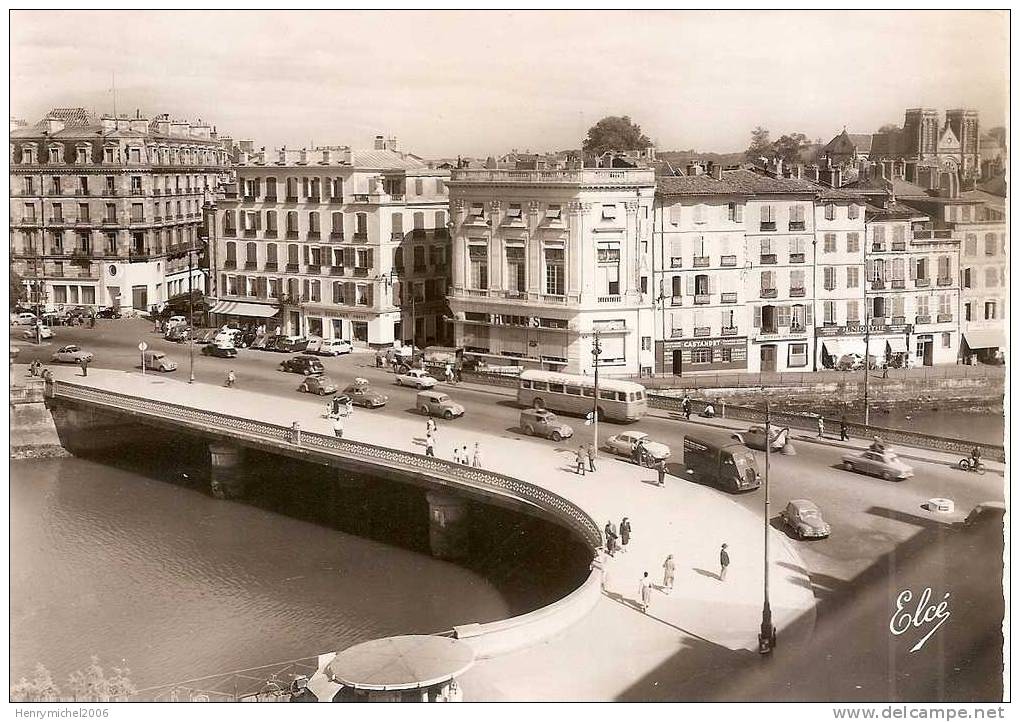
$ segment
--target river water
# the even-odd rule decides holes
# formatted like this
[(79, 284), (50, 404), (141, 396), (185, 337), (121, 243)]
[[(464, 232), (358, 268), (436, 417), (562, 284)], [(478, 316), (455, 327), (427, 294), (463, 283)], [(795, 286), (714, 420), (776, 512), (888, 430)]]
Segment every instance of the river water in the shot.
[[(402, 633), (443, 631), (461, 623), (502, 619), (547, 601), (547, 593), (562, 593), (574, 580), (562, 579), (538, 592), (512, 570), (486, 576), (430, 557), (418, 542), (385, 543), (272, 511), (272, 493), (253, 505), (212, 499), (203, 483), (187, 484), (185, 463), (172, 473), (181, 475), (182, 483), (170, 483), (144, 471), (81, 458), (12, 463), (11, 479), (11, 680), (30, 675), (35, 663), (43, 663), (66, 692), (68, 674), (88, 666), (90, 655), (99, 655), (103, 667), (126, 665), (137, 688), (306, 657), (373, 638)], [(499, 566), (501, 559), (491, 553), (474, 566)], [(287, 495), (299, 505), (314, 501), (308, 492)], [(422, 514), (424, 534), (427, 540), (427, 515)]]

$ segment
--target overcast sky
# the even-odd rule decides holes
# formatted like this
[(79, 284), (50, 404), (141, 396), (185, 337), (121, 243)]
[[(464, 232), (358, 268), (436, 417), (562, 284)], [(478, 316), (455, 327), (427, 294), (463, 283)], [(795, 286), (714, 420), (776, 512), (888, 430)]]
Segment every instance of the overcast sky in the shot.
[(606, 114), (630, 115), (661, 148), (733, 151), (747, 147), (750, 129), (761, 123), (776, 137), (787, 131), (829, 139), (846, 125), (851, 132), (870, 132), (889, 122), (901, 124), (905, 107), (973, 107), (980, 111), (983, 128), (1006, 124), (1008, 21), (1006, 12), (664, 12), (200, 12), (11, 12), (11, 113), (33, 122), (54, 106), (83, 106), (100, 113), (113, 111), (112, 77), (115, 72), (117, 112), (165, 113), (214, 123), (220, 132), (270, 147), (333, 143), (367, 147), (376, 133), (397, 135), (401, 148), (427, 157), (495, 154), (509, 149), (552, 150), (577, 147), (587, 128)]

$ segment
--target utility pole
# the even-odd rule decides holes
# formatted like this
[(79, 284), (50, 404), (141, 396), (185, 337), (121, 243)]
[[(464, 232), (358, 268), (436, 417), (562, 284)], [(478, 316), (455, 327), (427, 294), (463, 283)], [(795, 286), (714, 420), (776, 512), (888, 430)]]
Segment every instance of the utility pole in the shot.
[(765, 474), (764, 507), (764, 596), (761, 626), (759, 636), (759, 653), (763, 655), (771, 654), (776, 644), (776, 631), (772, 621), (769, 593), (769, 551), (770, 505), (769, 481), (770, 465), (771, 437), (770, 409), (767, 397), (765, 403)]
[(189, 384), (194, 383), (195, 379), (194, 370), (194, 319), (193, 296), (193, 266), (192, 262), (194, 249), (188, 249), (188, 256), (189, 280), (189, 325), (192, 329), (188, 339), (189, 347)]
[(592, 351), (594, 370), (594, 392), (592, 418), (594, 429), (594, 447), (597, 453), (599, 446), (599, 413), (598, 409), (599, 395), (598, 357), (603, 352), (600, 343), (600, 331), (594, 330)]
[(864, 422), (865, 426), (869, 426), (870, 417), (869, 402), (870, 353), (870, 325), (871, 317), (867, 306), (865, 309), (865, 318), (866, 326), (865, 339), (866, 345), (864, 359)]

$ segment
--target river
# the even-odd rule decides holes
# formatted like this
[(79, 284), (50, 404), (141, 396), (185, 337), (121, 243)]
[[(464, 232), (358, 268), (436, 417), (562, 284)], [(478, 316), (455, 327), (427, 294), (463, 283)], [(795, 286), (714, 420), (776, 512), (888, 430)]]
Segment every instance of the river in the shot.
[[(30, 675), (36, 663), (44, 664), (65, 692), (69, 673), (86, 667), (94, 654), (105, 668), (126, 665), (137, 688), (311, 656), (369, 639), (400, 633), (441, 631), (466, 622), (498, 620), (545, 602), (548, 592), (562, 593), (573, 580), (565, 579), (538, 591), (511, 569), (490, 576), (435, 559), (408, 543), (397, 545), (356, 535), (271, 510), (272, 494), (253, 504), (218, 501), (206, 493), (204, 484), (188, 484), (179, 466), (182, 483), (171, 483), (138, 469), (78, 458), (11, 463), (11, 680)], [(490, 550), (475, 566), (498, 566), (501, 558)]]

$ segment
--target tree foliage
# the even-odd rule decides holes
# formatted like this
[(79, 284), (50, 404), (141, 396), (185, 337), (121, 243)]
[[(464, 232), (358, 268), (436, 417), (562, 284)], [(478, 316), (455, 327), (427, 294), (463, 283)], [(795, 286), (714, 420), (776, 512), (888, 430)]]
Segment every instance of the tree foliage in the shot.
[(621, 151), (646, 148), (654, 143), (642, 133), (640, 126), (632, 122), (629, 116), (606, 116), (589, 129), (582, 146), (584, 151), (598, 154), (613, 150)]
[(29, 680), (23, 677), (11, 686), (10, 695), (12, 701), (21, 702), (51, 702), (60, 700), (60, 691), (54, 682), (50, 673), (46, 667), (41, 664), (37, 663), (33, 673), (33, 678)]
[(759, 125), (751, 133), (751, 142), (745, 153), (746, 160), (753, 161), (761, 157), (770, 157), (772, 152), (772, 147), (769, 130)]
[(18, 304), (27, 299), (28, 294), (24, 285), (24, 279), (11, 268), (10, 275), (10, 308), (14, 308)]
[(790, 134), (785, 134), (772, 144), (772, 148), (771, 155), (781, 159), (784, 164), (796, 163), (800, 161), (801, 153), (805, 145), (808, 145), (808, 138), (802, 133), (794, 133)]

